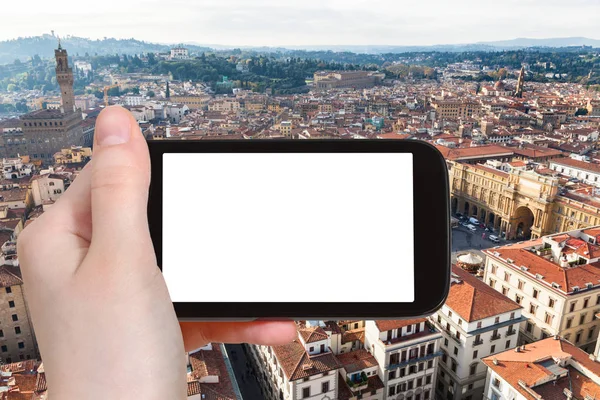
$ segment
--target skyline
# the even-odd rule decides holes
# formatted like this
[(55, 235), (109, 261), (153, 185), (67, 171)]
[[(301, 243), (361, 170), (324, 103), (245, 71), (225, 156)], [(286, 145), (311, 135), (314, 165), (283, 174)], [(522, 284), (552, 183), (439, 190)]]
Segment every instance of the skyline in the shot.
[(62, 0), (60, 8), (54, 3), (34, 1), (32, 7), (9, 4), (2, 7), (5, 22), (0, 27), (0, 40), (7, 40), (28, 36), (35, 36), (54, 31), (59, 36), (75, 36), (96, 39), (111, 37), (123, 39), (134, 38), (149, 42), (169, 44), (182, 43), (203, 45), (293, 47), (312, 46), (375, 45), (418, 46), (472, 43), (527, 38), (584, 37), (600, 40), (600, 29), (594, 17), (600, 14), (600, 3), (590, 0), (574, 0), (567, 6), (557, 0), (543, 2), (532, 0), (507, 0), (502, 7), (491, 7), (474, 0), (462, 0), (449, 5), (440, 0), (432, 0), (427, 8), (397, 6), (392, 0), (329, 0), (320, 4), (306, 4), (298, 0), (288, 0), (285, 7), (281, 7), (281, 0), (265, 0), (252, 4), (239, 0), (220, 1), (204, 0), (201, 5), (190, 5), (182, 0), (171, 0), (166, 8), (162, 0), (133, 0), (123, 3), (116, 0), (106, 0), (102, 11), (82, 9), (75, 0)]

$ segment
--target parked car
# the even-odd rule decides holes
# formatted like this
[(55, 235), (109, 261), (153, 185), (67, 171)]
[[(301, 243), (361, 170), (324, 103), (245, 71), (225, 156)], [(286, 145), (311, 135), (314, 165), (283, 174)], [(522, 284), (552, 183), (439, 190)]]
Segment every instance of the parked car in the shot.
[(477, 218), (472, 217), (470, 218), (469, 219), (469, 223), (473, 225), (479, 225), (480, 223)]
[(465, 227), (468, 227), (466, 228), (473, 232), (476, 232), (477, 228), (473, 225), (471, 224), (469, 224)]
[(487, 238), (494, 243), (499, 243), (500, 241), (500, 240), (497, 236), (493, 235), (491, 235)]

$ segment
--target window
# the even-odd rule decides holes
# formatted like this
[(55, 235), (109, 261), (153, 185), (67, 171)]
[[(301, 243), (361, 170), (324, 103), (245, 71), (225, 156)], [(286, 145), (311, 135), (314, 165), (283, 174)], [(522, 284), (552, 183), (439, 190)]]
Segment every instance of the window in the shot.
[(588, 335), (588, 339), (592, 339), (592, 338), (594, 334), (595, 327), (591, 327), (593, 328), (590, 328)]
[(16, 321), (14, 322), (18, 321), (18, 317), (17, 314), (13, 314), (12, 317), (12, 321)]
[(406, 374), (406, 368), (401, 368), (400, 371), (399, 375), (400, 377), (404, 377)]
[(511, 320), (515, 318), (515, 314), (513, 311), (510, 315), (510, 318)]
[(444, 341), (444, 346), (446, 346), (447, 348), (448, 344), (448, 338), (445, 338)]
[(579, 343), (581, 339), (581, 333), (577, 333), (576, 338), (576, 343)]
[(533, 291), (533, 298), (537, 299), (539, 294), (539, 291), (538, 290), (534, 288)]
[(533, 328), (533, 325), (529, 322), (527, 322), (526, 327), (526, 331), (531, 333)]
[(395, 395), (396, 393), (396, 388), (395, 386), (391, 386), (390, 388), (389, 386), (389, 391), (388, 395), (391, 396)]
[(596, 305), (600, 305), (600, 295), (598, 295), (596, 301)]
[(7, 346), (6, 345), (2, 345), (1, 347), (1, 351), (3, 352), (7, 352), (8, 350)]
[(477, 368), (477, 364), (474, 364), (470, 366), (470, 375), (475, 375), (476, 373)]
[(581, 325), (585, 323), (586, 314), (582, 314), (580, 317), (580, 319), (579, 324)]
[(473, 353), (473, 357), (471, 358), (476, 359), (478, 355), (478, 350), (475, 350)]
[(396, 378), (396, 372), (394, 369), (393, 371), (389, 371), (388, 376), (388, 380), (391, 380)]
[(15, 332), (16, 334), (20, 334), (21, 332), (21, 330), (19, 326), (15, 327)]
[(306, 398), (310, 397), (310, 387), (305, 387), (302, 392), (303, 394), (302, 398)]
[[(12, 293), (12, 287), (8, 286), (10, 287), (6, 287), (6, 293), (8, 294)], [(600, 300), (600, 295), (599, 298)]]
[(566, 329), (567, 329), (571, 328), (572, 324), (573, 318), (569, 318), (568, 320), (567, 318), (566, 325)]
[(503, 286), (502, 289), (502, 293), (505, 297), (506, 295), (507, 297), (509, 290), (507, 287)]
[(18, 342), (18, 347), (19, 349), (23, 349), (25, 346), (24, 347), (24, 342)]
[(454, 347), (454, 355), (458, 355), (458, 348), (456, 347)]
[(432, 375), (427, 375), (426, 377), (425, 384), (431, 384), (432, 380)]
[(504, 280), (505, 282), (509, 282), (510, 278), (510, 273), (509, 275), (506, 271), (504, 274)]
[(545, 313), (545, 320), (544, 318), (545, 323), (549, 325), (551, 324), (553, 319), (553, 315), (549, 314), (550, 313)]
[(421, 377), (422, 378), (418, 378), (417, 381), (416, 385), (417, 387), (421, 387), (423, 384), (423, 378)]
[(429, 362), (428, 360), (427, 367), (429, 369), (433, 368), (433, 362), (431, 359)]
[(489, 282), (489, 286), (493, 288), (494, 288), (495, 284), (495, 281), (492, 279), (490, 279)]
[(495, 345), (492, 345), (491, 348), (490, 354), (491, 352), (491, 354), (495, 353)]
[(574, 302), (570, 304), (570, 312), (574, 312), (575, 307), (576, 303), (577, 302)]
[(424, 400), (429, 400), (430, 398), (430, 391), (428, 390), (427, 389), (424, 393)]
[(326, 393), (329, 392), (330, 388), (329, 390), (329, 381), (327, 381), (322, 383), (322, 393)]
[(462, 319), (459, 319), (458, 321), (458, 325), (461, 326), (462, 326)]
[(423, 363), (419, 363), (418, 366), (418, 371), (423, 371), (424, 369), (425, 364)]
[(480, 321), (478, 322), (477, 323), (477, 327), (479, 330), (482, 326), (482, 322)]
[(410, 333), (412, 330), (412, 325), (409, 325), (405, 328), (407, 329), (407, 333)]
[(498, 324), (500, 321), (500, 317), (496, 317), (495, 320), (495, 324)]
[(548, 305), (550, 308), (554, 308), (555, 302), (555, 300), (551, 298), (550, 297)]
[(4, 337), (4, 335), (3, 330), (0, 330), (0, 338), (3, 337)]
[(529, 310), (530, 314), (535, 315), (536, 309), (537, 308), (535, 304), (531, 303), (530, 305), (530, 309)]
[(585, 300), (584, 298), (583, 307), (584, 309), (588, 307), (589, 299), (590, 298), (586, 298)]
[(456, 372), (457, 368), (457, 363), (453, 358), (451, 361), (451, 368), (453, 372)]
[(10, 302), (9, 300), (9, 306), (10, 308), (14, 308), (15, 306), (15, 302), (11, 300)]
[(519, 290), (523, 290), (524, 286), (524, 281), (519, 280), (518, 283), (518, 288)]
[(506, 340), (505, 349), (511, 348), (510, 347), (510, 343), (511, 343), (509, 339), (507, 342)]

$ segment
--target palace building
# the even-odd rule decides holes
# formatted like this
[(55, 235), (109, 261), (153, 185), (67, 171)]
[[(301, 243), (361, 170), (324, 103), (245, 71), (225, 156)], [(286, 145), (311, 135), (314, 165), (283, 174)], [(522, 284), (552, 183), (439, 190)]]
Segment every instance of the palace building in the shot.
[(537, 238), (553, 233), (585, 228), (600, 224), (600, 200), (591, 189), (585, 190), (567, 190), (559, 186), (559, 180), (555, 171), (527, 170), (523, 168), (514, 168), (508, 171), (495, 168), (488, 164), (469, 164), (448, 160), (452, 212), (476, 218), (482, 223), (499, 231), (501, 236), (510, 239), (522, 239)]
[(10, 158), (26, 154), (35, 160), (40, 160), (45, 164), (52, 164), (54, 154), (73, 145), (91, 146), (92, 135), (84, 135), (82, 123), (82, 116), (81, 111), (75, 108), (73, 85), (74, 80), (72, 68), (68, 64), (68, 53), (60, 44), (55, 51), (56, 65), (56, 75), (61, 93), (62, 105), (60, 109), (42, 109), (23, 115), (20, 119), (20, 131), (3, 134), (0, 143), (0, 152), (5, 157)]

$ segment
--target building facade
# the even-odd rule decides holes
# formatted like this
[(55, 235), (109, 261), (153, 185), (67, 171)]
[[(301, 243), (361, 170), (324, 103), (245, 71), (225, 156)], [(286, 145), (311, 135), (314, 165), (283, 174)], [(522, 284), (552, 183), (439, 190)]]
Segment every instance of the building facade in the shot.
[(451, 400), (482, 400), (484, 392), (487, 368), (480, 360), (485, 357), (517, 346), (520, 323), (526, 319), (521, 316), (521, 306), (489, 287), (483, 282), (461, 269), (453, 267), (451, 288), (447, 301), (438, 312), (430, 317), (432, 321), (442, 333), (442, 359), (439, 363), (436, 391), (440, 398)]
[(0, 357), (3, 363), (8, 363), (31, 359), (38, 359), (39, 353), (23, 289), (23, 282), (18, 267), (12, 267), (5, 265), (0, 267), (0, 302), (3, 306), (0, 309)]
[(594, 317), (600, 312), (600, 227), (586, 229), (551, 235), (537, 240), (515, 245), (495, 248), (484, 251), (487, 256), (484, 277), (484, 283), (523, 306), (523, 314), (528, 320), (520, 324), (520, 342), (529, 343), (557, 334), (590, 353), (594, 350), (600, 326), (600, 321)]
[(378, 374), (385, 388), (383, 399), (411, 398), (415, 400), (426, 400), (433, 399), (438, 365), (438, 360), (443, 354), (440, 348), (441, 334), (425, 317), (420, 319), (404, 320), (366, 321), (365, 336), (365, 348), (377, 359), (378, 369)]

